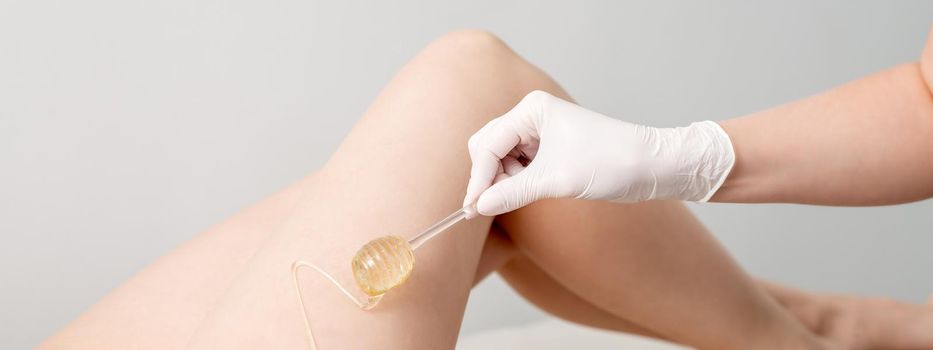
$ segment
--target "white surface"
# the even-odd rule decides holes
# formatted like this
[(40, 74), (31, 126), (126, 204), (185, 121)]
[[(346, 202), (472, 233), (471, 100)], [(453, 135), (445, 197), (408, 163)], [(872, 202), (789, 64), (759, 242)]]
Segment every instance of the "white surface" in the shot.
[(542, 350), (558, 350), (575, 349), (598, 350), (689, 350), (687, 348), (638, 336), (585, 327), (551, 318), (524, 325), (505, 327), (498, 329), (480, 331), (461, 338), (458, 343), (456, 350), (525, 350), (529, 349)]

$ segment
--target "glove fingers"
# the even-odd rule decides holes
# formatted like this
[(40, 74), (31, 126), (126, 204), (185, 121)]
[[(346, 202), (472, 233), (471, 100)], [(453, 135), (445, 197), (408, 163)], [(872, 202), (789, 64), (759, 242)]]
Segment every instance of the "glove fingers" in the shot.
[(467, 193), (464, 199), (464, 206), (470, 203), (492, 184), (498, 170), (502, 165), (501, 160), (507, 156), (519, 143), (521, 138), (511, 119), (505, 115), (489, 122), (470, 138), (468, 145), (472, 162), (471, 175), (467, 188)]
[[(509, 179), (514, 176), (516, 176), (526, 168), (512, 155), (509, 155), (502, 159), (501, 165), (492, 183), (491, 188)], [(486, 201), (499, 202), (503, 201), (499, 197), (494, 196), (492, 197)], [(511, 208), (504, 206), (506, 211), (512, 210), (518, 208)], [(488, 215), (497, 215), (495, 214), (487, 214), (487, 212), (480, 212), (481, 214)], [(483, 193), (489, 192), (489, 188)], [(492, 205), (492, 207), (496, 207), (499, 205)]]
[(490, 121), (479, 130), (469, 139), (468, 148), (472, 164), (470, 178), (467, 186), (467, 190), (463, 204), (465, 206), (475, 201), (478, 197), (480, 193), (491, 185), (501, 165), (498, 157), (493, 156), (488, 150), (486, 145), (489, 139), (487, 135), (501, 120), (501, 116)]
[[(498, 178), (496, 183), (483, 192), (479, 197), (476, 206), (478, 212), (483, 215), (490, 216), (498, 215), (518, 209), (539, 199), (541, 195), (534, 186), (535, 182), (541, 182), (535, 179), (534, 171), (526, 167), (514, 175), (504, 174)], [(547, 185), (539, 183), (536, 185)]]
[(471, 137), (468, 144), (472, 162), (471, 175), (464, 200), (464, 206), (479, 198), (494, 182), (500, 168), (507, 173), (511, 172), (516, 174), (524, 168), (516, 158), (524, 154), (521, 150), (508, 161), (508, 166), (502, 160), (513, 153), (523, 140), (527, 143), (532, 142), (536, 143), (537, 132), (529, 121), (529, 118), (533, 119), (535, 111), (540, 110), (536, 106), (541, 98), (529, 98), (529, 96), (542, 94), (531, 93), (510, 110), (501, 116), (492, 120)]

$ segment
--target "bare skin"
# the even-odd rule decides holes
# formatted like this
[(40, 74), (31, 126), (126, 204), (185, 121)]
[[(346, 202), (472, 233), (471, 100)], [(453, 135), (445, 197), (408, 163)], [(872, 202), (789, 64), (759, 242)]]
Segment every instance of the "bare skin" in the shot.
[(762, 283), (770, 292), (802, 322), (810, 329), (816, 332), (828, 341), (848, 349), (930, 349), (933, 343), (933, 302), (928, 302), (927, 308), (882, 298), (864, 298), (842, 295), (808, 293), (790, 288), (767, 283)]
[(711, 200), (720, 202), (781, 202), (853, 206), (904, 203), (933, 197), (933, 97), (930, 90), (933, 85), (933, 35), (931, 35), (919, 62), (902, 64), (806, 99), (720, 123), (731, 137), (736, 153), (735, 167), (723, 186)]
[[(306, 348), (300, 313), (296, 308), (288, 267), (296, 259), (315, 260), (334, 272), (345, 268), (353, 251), (369, 239), (389, 233), (413, 233), (457, 207), (468, 175), (467, 137), (491, 117), (501, 114), (529, 91), (540, 89), (567, 96), (555, 83), (487, 33), (463, 32), (444, 37), (416, 57), (386, 88), (323, 170), (205, 233), (151, 265), (39, 348), (103, 349), (148, 348)], [(478, 218), (456, 227), (418, 251), (414, 276), (372, 312), (361, 312), (311, 272), (301, 277), (319, 348), (453, 348), (469, 289), (480, 278), (497, 269), (520, 293), (547, 311), (577, 322), (664, 338), (697, 347), (714, 349), (826, 348), (832, 335), (808, 331), (803, 315), (820, 314), (832, 303), (817, 296), (756, 284), (735, 265), (703, 228), (679, 203), (659, 202), (630, 205), (574, 201), (545, 201), (497, 218)], [(844, 320), (893, 320), (887, 308), (840, 318)], [(586, 238), (577, 244), (569, 241), (572, 235)]]

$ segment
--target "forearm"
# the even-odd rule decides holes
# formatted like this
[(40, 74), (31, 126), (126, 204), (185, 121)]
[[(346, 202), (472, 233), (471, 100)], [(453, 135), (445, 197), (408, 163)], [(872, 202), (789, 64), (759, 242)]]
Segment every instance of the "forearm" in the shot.
[(918, 64), (904, 64), (847, 84), (818, 95), (778, 107), (720, 123), (730, 136), (735, 150), (736, 162), (730, 176), (711, 200), (719, 202), (781, 202), (835, 205), (878, 205), (916, 201), (933, 196), (933, 99)]

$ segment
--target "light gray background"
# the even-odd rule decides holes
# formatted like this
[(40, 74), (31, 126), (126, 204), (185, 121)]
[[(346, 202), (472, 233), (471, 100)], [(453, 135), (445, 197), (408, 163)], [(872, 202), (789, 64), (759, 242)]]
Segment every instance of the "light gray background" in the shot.
[[(742, 2), (606, 2), (474, 1), (441, 4), (435, 1), (378, 2), (248, 1), (0, 0), (0, 259), (0, 349), (28, 348), (59, 328), (136, 271), (201, 230), (320, 166), (393, 72), (431, 39), (454, 29), (472, 27), (490, 29), (561, 82), (582, 104), (609, 115), (659, 126), (682, 125), (694, 120), (728, 118), (800, 98), (898, 63), (917, 59), (933, 17), (933, 2), (785, 2), (769, 4)], [(892, 207), (851, 209), (785, 205), (692, 205), (696, 212), (752, 274), (810, 289), (889, 296), (918, 302), (933, 290), (933, 201)], [(468, 332), (538, 319), (543, 315), (516, 297), (495, 277), (479, 287), (473, 295), (463, 329)]]

